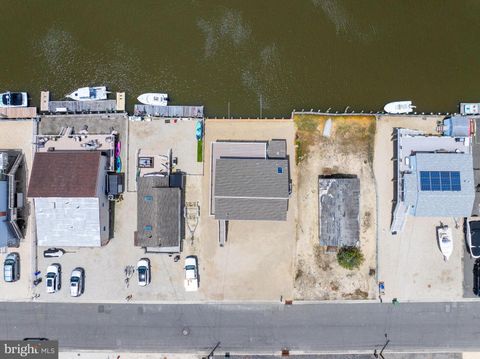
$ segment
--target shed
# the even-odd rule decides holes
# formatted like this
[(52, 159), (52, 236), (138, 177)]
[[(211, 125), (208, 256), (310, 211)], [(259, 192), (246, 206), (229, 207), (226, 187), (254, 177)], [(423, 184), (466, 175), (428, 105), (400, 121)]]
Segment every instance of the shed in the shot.
[(341, 247), (350, 246), (356, 246), (359, 242), (359, 220), (360, 180), (355, 176), (330, 176), (326, 177), (319, 177), (318, 206), (319, 204), (319, 237), (320, 245), (336, 250)]

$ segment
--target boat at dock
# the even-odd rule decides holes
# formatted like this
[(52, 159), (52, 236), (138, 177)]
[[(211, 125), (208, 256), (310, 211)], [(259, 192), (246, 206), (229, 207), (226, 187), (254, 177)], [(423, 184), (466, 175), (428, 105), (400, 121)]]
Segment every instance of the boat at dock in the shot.
[(168, 94), (164, 93), (144, 93), (137, 98), (139, 102), (146, 105), (161, 106), (167, 106), (168, 102)]
[(480, 114), (480, 103), (460, 103), (460, 114), (463, 115), (476, 115)]
[(391, 102), (386, 104), (384, 107), (384, 111), (390, 114), (404, 114), (411, 113), (415, 107), (415, 106), (412, 105), (412, 101), (394, 101), (396, 102)]
[(449, 261), (448, 260), (451, 255), (453, 251), (452, 229), (445, 225), (440, 225), (442, 226), (437, 227), (437, 234), (438, 244), (445, 261)]
[(6, 92), (4, 93), (0, 93), (0, 108), (25, 107), (27, 107), (28, 103), (28, 96), (26, 92)]
[(95, 87), (83, 87), (76, 90), (71, 93), (66, 95), (66, 97), (76, 101), (87, 101), (106, 100), (109, 92), (106, 86), (97, 86)]

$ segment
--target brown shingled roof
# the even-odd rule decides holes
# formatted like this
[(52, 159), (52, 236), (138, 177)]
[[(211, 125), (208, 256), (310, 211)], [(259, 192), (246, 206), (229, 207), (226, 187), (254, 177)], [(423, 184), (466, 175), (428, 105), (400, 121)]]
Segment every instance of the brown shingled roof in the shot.
[(97, 182), (101, 152), (99, 151), (54, 151), (52, 152), (40, 152), (35, 154), (28, 191), (28, 197), (96, 197)]

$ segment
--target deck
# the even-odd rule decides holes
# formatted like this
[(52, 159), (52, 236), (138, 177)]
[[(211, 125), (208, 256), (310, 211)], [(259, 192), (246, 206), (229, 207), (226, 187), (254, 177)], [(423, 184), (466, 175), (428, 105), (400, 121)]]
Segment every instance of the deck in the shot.
[(36, 107), (19, 107), (15, 108), (0, 108), (0, 119), (24, 119), (35, 118), (37, 115), (37, 111)]
[(98, 101), (50, 101), (48, 104), (48, 112), (55, 113), (94, 113), (117, 112), (117, 100), (100, 100)]
[(116, 100), (81, 101), (50, 101), (50, 91), (41, 91), (40, 112), (59, 113), (102, 113), (125, 112), (125, 92), (120, 92), (116, 93)]
[(152, 116), (156, 117), (179, 118), (203, 118), (204, 116), (203, 112), (204, 106), (158, 106), (138, 104), (134, 106), (134, 114), (137, 116)]

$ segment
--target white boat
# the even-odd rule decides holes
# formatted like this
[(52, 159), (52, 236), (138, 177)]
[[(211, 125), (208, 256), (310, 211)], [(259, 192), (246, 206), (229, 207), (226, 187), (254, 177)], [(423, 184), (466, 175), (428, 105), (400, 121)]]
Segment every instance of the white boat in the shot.
[(453, 247), (452, 232), (451, 228), (445, 225), (444, 225), (437, 227), (437, 233), (438, 243), (441, 251), (444, 257), (444, 260), (447, 262), (453, 251)]
[(480, 103), (461, 103), (460, 106), (460, 114), (463, 115), (475, 115), (480, 114)]
[(412, 101), (397, 101), (395, 102), (387, 103), (384, 107), (384, 111), (391, 114), (402, 114), (411, 113), (415, 107), (415, 106), (412, 105)]
[(164, 93), (144, 93), (137, 98), (139, 102), (143, 103), (142, 104), (158, 106), (167, 106), (168, 102), (168, 94)]
[(21, 107), (27, 107), (28, 103), (28, 96), (26, 92), (7, 92), (3, 93), (0, 93), (0, 108)]
[(67, 98), (78, 101), (89, 101), (102, 100), (106, 100), (109, 92), (105, 86), (99, 86), (95, 87), (83, 87), (76, 90), (71, 93), (66, 95)]

